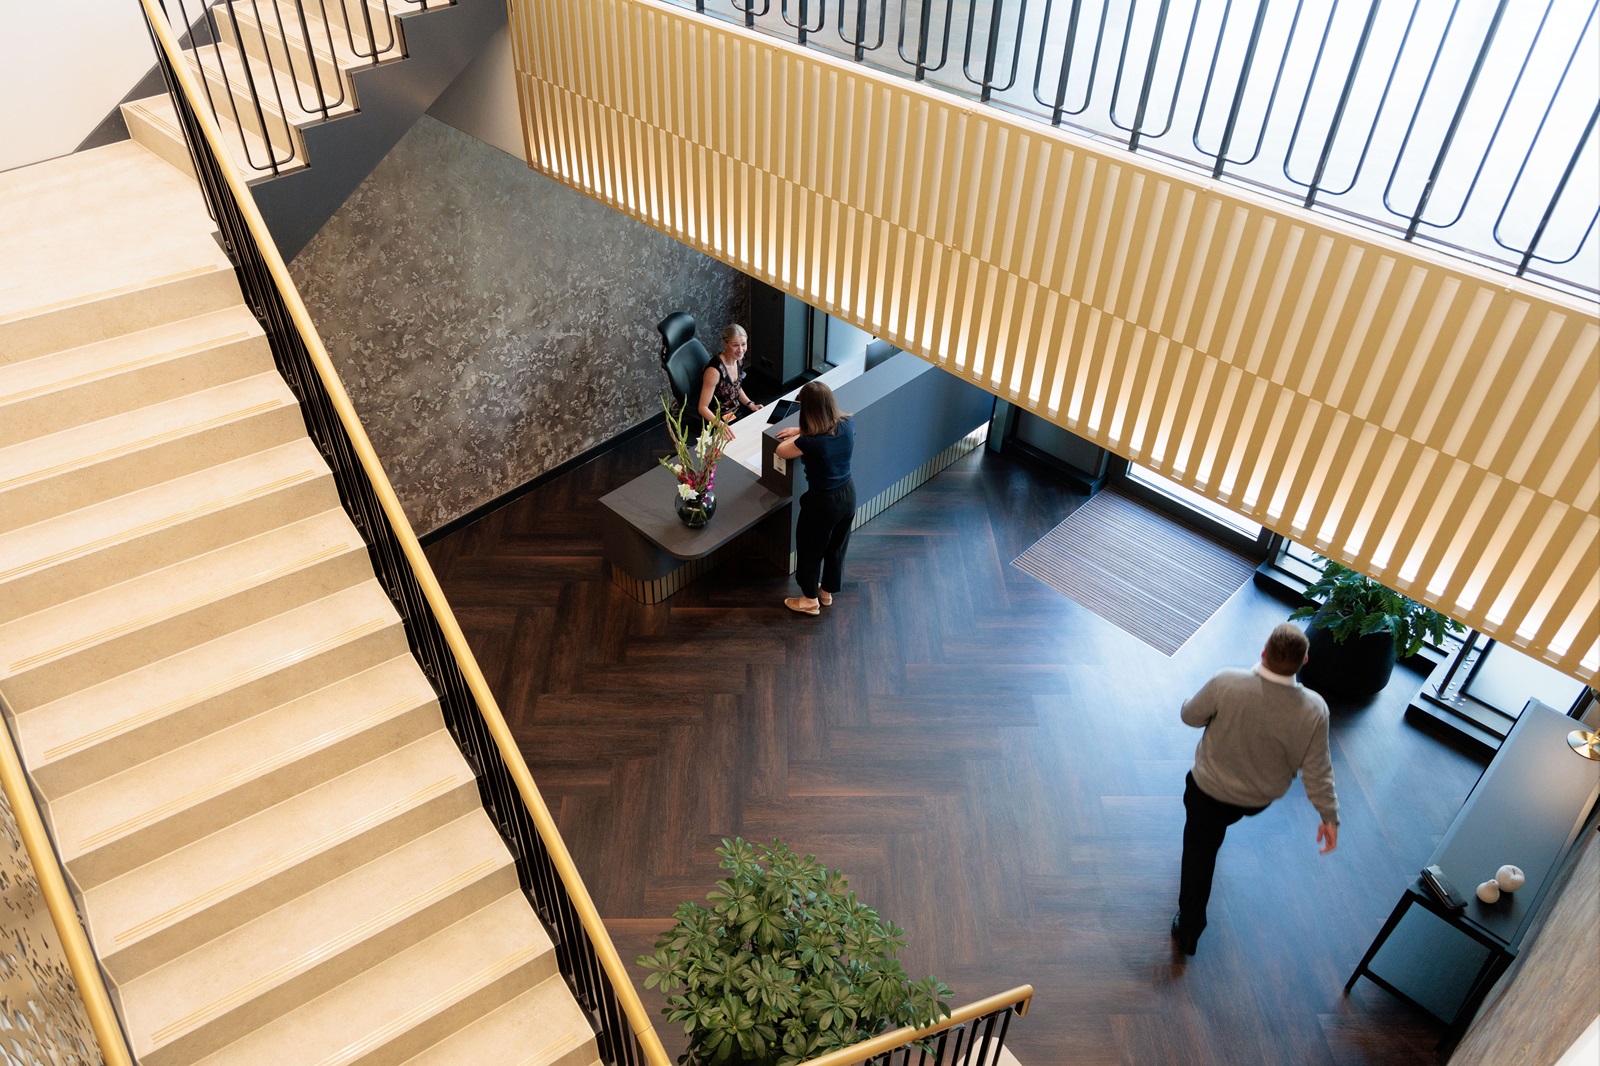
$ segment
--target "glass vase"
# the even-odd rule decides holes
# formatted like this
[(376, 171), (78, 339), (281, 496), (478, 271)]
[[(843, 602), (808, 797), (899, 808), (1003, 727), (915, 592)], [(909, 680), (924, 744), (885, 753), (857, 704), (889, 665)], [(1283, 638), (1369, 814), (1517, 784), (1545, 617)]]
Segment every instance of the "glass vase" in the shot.
[(680, 494), (675, 496), (676, 513), (682, 522), (691, 529), (703, 528), (710, 520), (715, 511), (716, 501), (714, 493), (710, 490), (686, 497)]

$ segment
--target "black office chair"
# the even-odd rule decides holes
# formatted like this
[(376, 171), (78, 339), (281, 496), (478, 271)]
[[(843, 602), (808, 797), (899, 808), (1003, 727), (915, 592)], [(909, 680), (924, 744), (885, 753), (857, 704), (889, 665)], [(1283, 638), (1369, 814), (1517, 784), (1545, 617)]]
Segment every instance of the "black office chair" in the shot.
[(675, 404), (682, 405), (697, 400), (705, 369), (713, 357), (695, 337), (695, 322), (693, 316), (680, 310), (669, 315), (659, 323), (657, 328), (662, 337), (661, 362), (667, 375)]

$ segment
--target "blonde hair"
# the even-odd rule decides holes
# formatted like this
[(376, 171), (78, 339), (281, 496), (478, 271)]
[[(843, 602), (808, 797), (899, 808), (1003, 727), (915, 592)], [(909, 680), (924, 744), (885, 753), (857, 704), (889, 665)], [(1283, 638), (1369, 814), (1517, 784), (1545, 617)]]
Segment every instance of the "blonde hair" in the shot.
[(836, 432), (839, 422), (847, 416), (840, 411), (833, 392), (829, 386), (820, 380), (814, 380), (805, 384), (800, 390), (798, 396), (800, 404), (800, 426), (802, 434), (809, 436), (831, 435)]
[(748, 336), (744, 328), (740, 325), (736, 323), (731, 323), (726, 326), (722, 332), (722, 340), (724, 348), (736, 337), (743, 337), (748, 343)]

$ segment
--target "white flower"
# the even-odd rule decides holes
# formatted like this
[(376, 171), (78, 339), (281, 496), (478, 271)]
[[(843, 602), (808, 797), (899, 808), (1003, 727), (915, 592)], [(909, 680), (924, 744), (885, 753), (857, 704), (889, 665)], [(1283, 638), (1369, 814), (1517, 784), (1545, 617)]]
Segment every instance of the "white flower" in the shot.
[(678, 484), (678, 492), (681, 498), (687, 501), (695, 498), (698, 494), (693, 487), (685, 483)]

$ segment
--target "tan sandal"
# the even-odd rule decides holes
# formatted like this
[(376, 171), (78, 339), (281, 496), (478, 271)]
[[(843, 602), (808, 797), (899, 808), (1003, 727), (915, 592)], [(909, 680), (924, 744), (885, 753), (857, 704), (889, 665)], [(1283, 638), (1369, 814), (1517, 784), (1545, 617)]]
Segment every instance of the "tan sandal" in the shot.
[(819, 590), (818, 601), (821, 606), (831, 606), (833, 599), (833, 595), (825, 590)]
[(813, 616), (820, 615), (820, 603), (812, 602), (808, 606), (804, 597), (791, 597), (783, 599), (784, 605), (795, 612)]

